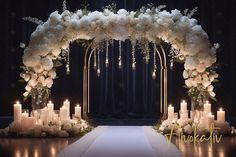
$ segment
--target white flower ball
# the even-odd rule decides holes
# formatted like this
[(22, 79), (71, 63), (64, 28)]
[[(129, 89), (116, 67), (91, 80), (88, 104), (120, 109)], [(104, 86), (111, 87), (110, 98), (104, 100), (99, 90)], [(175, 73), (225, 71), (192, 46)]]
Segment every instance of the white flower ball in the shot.
[(41, 60), (40, 56), (32, 55), (24, 55), (23, 58), (23, 64), (28, 67), (33, 67), (40, 63), (40, 58)]
[(53, 67), (53, 61), (47, 57), (41, 59), (41, 63), (44, 69), (47, 70), (51, 70)]
[(71, 131), (72, 129), (72, 125), (69, 123), (65, 123), (62, 128), (63, 130), (67, 131)]

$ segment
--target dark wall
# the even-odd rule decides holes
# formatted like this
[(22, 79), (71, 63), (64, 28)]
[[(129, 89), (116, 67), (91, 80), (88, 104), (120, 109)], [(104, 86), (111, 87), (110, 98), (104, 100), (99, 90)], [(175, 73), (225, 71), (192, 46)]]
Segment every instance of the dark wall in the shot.
[[(191, 9), (198, 5), (198, 11), (194, 17), (197, 19), (209, 36), (209, 38), (212, 43), (219, 42), (221, 46), (218, 52), (218, 61), (221, 65), (221, 69), (218, 70), (220, 77), (220, 81), (216, 86), (216, 91), (218, 102), (215, 103), (215, 110), (222, 105), (230, 115), (236, 114), (236, 109), (235, 94), (236, 84), (235, 65), (236, 59), (235, 55), (236, 51), (236, 20), (235, 16), (236, 2), (235, 0), (216, 1), (212, 0), (161, 0), (157, 1), (153, 0), (113, 0), (108, 1), (104, 0), (89, 0), (86, 2), (90, 5), (87, 7), (91, 10), (101, 10), (102, 6), (112, 3), (117, 3), (117, 8), (124, 8), (128, 10), (135, 10), (148, 3), (152, 3), (156, 5), (163, 4), (167, 5), (167, 10), (175, 9), (176, 8), (182, 10), (186, 8)], [(17, 100), (22, 100), (22, 94), (24, 90), (24, 85), (18, 82), (20, 70), (19, 66), (23, 63), (21, 59), (23, 53), (23, 49), (19, 48), (19, 43), (22, 42), (27, 44), (30, 38), (30, 34), (35, 30), (36, 25), (21, 20), (21, 18), (27, 16), (36, 17), (44, 21), (46, 21), (50, 13), (56, 10), (61, 11), (62, 7), (62, 0), (42, 0), (38, 1), (24, 0), (9, 0), (1, 3), (1, 34), (0, 71), (1, 69), (0, 80), (1, 84), (0, 89), (0, 116), (7, 115), (12, 115), (12, 104)], [(56, 80), (52, 88), (52, 100), (57, 103), (57, 109), (66, 97), (67, 98), (71, 99), (73, 104), (78, 102), (82, 104), (82, 78), (83, 52), (81, 46), (74, 44), (73, 43), (71, 53), (71, 75), (65, 75), (65, 68), (63, 67), (59, 68), (59, 79)], [(184, 97), (187, 99), (186, 92), (182, 87), (184, 83), (182, 77), (183, 65), (176, 65), (173, 71), (169, 71), (169, 99), (168, 101), (173, 103), (177, 106), (178, 102)], [(84, 4), (84, 0), (68, 0), (67, 5), (70, 11), (74, 11), (79, 8)], [(30, 106), (30, 101), (26, 101), (24, 107)]]

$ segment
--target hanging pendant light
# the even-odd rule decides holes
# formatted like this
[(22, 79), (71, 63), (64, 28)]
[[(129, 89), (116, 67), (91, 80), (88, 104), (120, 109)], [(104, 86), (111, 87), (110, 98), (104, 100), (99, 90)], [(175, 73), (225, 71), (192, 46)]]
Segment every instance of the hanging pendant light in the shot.
[(106, 56), (105, 63), (106, 67), (109, 67), (109, 58), (108, 54), (109, 48), (108, 50), (109, 46), (109, 43), (107, 39), (106, 44)]
[(120, 40), (119, 42), (119, 53), (118, 64), (118, 68), (121, 69), (122, 67), (122, 58), (121, 54), (122, 44)]
[(152, 78), (155, 79), (156, 79), (156, 72), (157, 68), (156, 61), (156, 54), (155, 47), (156, 49), (156, 45), (154, 42), (153, 49), (153, 67)]
[(132, 42), (132, 70), (135, 70), (136, 66), (135, 52), (135, 42)]
[(96, 52), (96, 48), (94, 51), (94, 70), (98, 69), (97, 68), (97, 56), (96, 58), (97, 53)]
[(66, 74), (69, 75), (70, 73), (70, 43), (69, 45), (66, 49)]
[(97, 59), (98, 64), (97, 62), (98, 65), (97, 66), (97, 76), (100, 77), (100, 72), (101, 74), (100, 69), (100, 49), (98, 49), (97, 56), (98, 54)]

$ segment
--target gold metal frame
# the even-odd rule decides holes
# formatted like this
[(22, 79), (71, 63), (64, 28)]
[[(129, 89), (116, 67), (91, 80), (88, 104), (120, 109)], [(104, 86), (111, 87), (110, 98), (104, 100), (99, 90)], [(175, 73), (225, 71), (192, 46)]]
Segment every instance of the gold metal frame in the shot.
[[(89, 50), (91, 45), (89, 45), (86, 50), (85, 53), (84, 60), (83, 79), (83, 119), (88, 119), (88, 114), (90, 111), (90, 65), (91, 65), (90, 63), (92, 55), (95, 51), (94, 50), (90, 51)], [(163, 117), (167, 112), (167, 98), (168, 94), (167, 87), (167, 72), (166, 55), (164, 50), (162, 46), (161, 47), (161, 51), (158, 50), (156, 46), (155, 47), (155, 51), (158, 55), (160, 62), (160, 112), (161, 114), (164, 113)], [(163, 74), (164, 72), (164, 76)], [(163, 80), (164, 78), (164, 82)]]

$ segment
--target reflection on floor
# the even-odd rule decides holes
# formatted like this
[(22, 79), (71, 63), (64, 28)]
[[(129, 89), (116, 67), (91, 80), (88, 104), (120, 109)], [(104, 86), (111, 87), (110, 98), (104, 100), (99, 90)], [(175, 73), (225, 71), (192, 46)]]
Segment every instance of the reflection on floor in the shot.
[[(18, 138), (0, 138), (0, 157), (54, 157), (64, 148), (78, 139), (79, 138), (62, 138), (40, 139)], [(213, 144), (211, 148), (209, 142), (205, 142), (200, 144), (198, 144), (195, 146), (191, 143), (188, 144), (178, 140), (178, 138), (173, 138), (172, 141), (181, 151), (183, 153), (184, 157), (231, 157), (236, 156), (236, 137), (223, 137), (219, 144)]]
[(178, 140), (178, 138), (173, 138), (172, 141), (181, 151), (182, 152), (184, 157), (235, 157), (236, 155), (236, 137), (222, 137), (221, 141), (218, 143), (213, 143), (212, 146), (211, 146), (210, 142), (197, 143), (194, 147), (194, 144), (192, 143), (185, 143), (182, 141)]
[(56, 157), (56, 156), (59, 152), (70, 144), (77, 140), (79, 138), (53, 138), (49, 139), (29, 138), (0, 138), (0, 157)]

